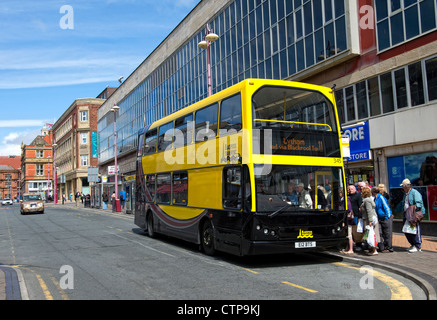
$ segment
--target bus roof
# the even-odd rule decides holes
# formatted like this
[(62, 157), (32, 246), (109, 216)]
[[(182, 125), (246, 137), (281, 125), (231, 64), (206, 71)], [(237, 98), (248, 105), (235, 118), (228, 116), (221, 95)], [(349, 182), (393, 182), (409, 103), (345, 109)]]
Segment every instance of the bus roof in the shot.
[(244, 88), (250, 85), (258, 88), (267, 85), (280, 85), (290, 87), (296, 87), (315, 91), (319, 91), (326, 95), (332, 94), (332, 90), (327, 87), (299, 82), (282, 80), (262, 79), (246, 79), (211, 96), (201, 100), (195, 103), (158, 120), (140, 130), (139, 133), (145, 132), (150, 129), (154, 129), (162, 125), (186, 115), (194, 112), (199, 109), (203, 108), (234, 94), (241, 91)]

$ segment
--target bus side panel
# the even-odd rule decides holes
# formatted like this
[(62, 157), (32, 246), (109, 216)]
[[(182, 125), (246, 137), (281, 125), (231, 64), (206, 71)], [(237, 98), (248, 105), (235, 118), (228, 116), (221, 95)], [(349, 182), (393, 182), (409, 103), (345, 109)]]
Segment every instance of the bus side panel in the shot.
[(195, 208), (182, 208), (192, 217), (188, 219), (178, 219), (174, 217), (175, 215), (175, 206), (150, 204), (150, 208), (153, 213), (154, 227), (157, 232), (163, 234), (191, 242), (199, 243), (199, 224), (203, 217), (207, 214), (208, 210)]

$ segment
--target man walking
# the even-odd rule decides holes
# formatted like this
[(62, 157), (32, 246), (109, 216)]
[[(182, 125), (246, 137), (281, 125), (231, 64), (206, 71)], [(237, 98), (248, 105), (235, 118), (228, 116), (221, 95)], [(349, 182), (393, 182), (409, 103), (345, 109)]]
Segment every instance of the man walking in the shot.
[[(416, 190), (412, 188), (411, 183), (409, 179), (404, 179), (401, 185), (405, 193), (402, 203), (402, 207), (404, 211), (403, 216), (403, 224), (406, 220), (406, 212), (409, 206), (416, 205), (416, 211), (422, 211), (423, 214), (425, 214), (425, 208), (423, 202), (422, 195)], [(421, 251), (421, 244), (422, 244), (420, 223), (417, 220), (416, 225), (416, 229), (418, 231), (414, 234), (404, 233), (411, 246), (408, 250), (411, 253)]]
[(393, 216), (390, 208), (385, 197), (379, 192), (379, 188), (374, 187), (370, 190), (375, 199), (375, 206), (376, 204), (375, 210), (377, 214), (379, 223), (381, 230), (381, 235), (383, 240), (378, 245), (381, 252), (393, 252), (392, 241), (392, 234)]

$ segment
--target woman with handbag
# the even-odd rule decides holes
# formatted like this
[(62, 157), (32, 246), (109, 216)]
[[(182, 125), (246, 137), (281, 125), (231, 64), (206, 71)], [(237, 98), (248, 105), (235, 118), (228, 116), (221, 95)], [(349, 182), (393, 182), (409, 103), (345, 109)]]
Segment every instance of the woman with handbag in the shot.
[(377, 250), (377, 246), (380, 241), (378, 218), (375, 209), (376, 206), (371, 196), (371, 191), (369, 187), (365, 187), (362, 191), (363, 202), (360, 208), (360, 212), (361, 212), (364, 223), (365, 228), (369, 230), (365, 232), (370, 235), (366, 241), (369, 245), (369, 255), (376, 255), (378, 254)]
[(413, 217), (408, 219), (411, 224), (415, 225), (415, 233), (405, 233), (406, 238), (411, 245), (411, 247), (407, 250), (411, 253), (421, 251), (422, 238), (421, 237), (420, 221), (417, 217), (418, 211), (422, 219), (425, 212), (425, 208), (423, 204), (422, 196), (417, 190), (413, 189), (411, 183), (409, 179), (404, 179), (401, 185), (405, 193), (402, 203), (402, 207), (404, 210), (403, 219), (404, 225), (407, 220), (407, 213), (409, 206), (416, 206), (412, 215)]

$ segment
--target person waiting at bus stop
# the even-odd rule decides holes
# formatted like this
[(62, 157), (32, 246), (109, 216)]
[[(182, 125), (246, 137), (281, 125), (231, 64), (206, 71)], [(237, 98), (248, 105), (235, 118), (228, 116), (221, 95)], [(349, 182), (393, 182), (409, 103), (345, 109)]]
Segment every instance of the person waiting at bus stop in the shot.
[[(416, 207), (416, 211), (422, 211), (423, 214), (425, 214), (425, 210), (423, 202), (422, 196), (417, 190), (413, 189), (411, 183), (409, 179), (404, 179), (400, 185), (403, 189), (405, 193), (404, 197), (401, 203), (404, 212), (403, 217), (403, 224), (407, 219), (406, 214), (408, 207), (415, 205)], [(421, 230), (419, 221), (416, 221), (416, 234), (404, 233), (407, 239), (411, 246), (408, 250), (411, 253), (421, 251), (422, 240), (421, 235)]]
[(377, 214), (378, 220), (380, 226), (382, 239), (378, 244), (379, 250), (382, 252), (393, 252), (392, 241), (392, 234), (393, 216), (390, 208), (385, 197), (380, 193), (379, 187), (374, 187), (370, 190), (375, 199), (375, 210)]

